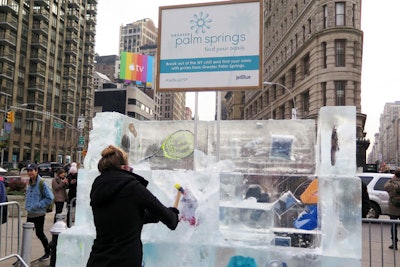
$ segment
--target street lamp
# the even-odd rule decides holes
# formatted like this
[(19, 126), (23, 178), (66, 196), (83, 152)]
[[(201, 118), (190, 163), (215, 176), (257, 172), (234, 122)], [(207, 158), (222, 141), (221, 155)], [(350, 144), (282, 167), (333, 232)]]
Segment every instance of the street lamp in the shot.
[(290, 89), (289, 89), (285, 86), (279, 83), (265, 81), (264, 80), (263, 85), (276, 85), (280, 86), (289, 92), (289, 93), (292, 98), (293, 103), (292, 114), (292, 119), (296, 119), (297, 117), (297, 110), (295, 100), (295, 98)]
[[(80, 143), (82, 133), (82, 129), (79, 129), (73, 125), (62, 119), (52, 114), (51, 112), (43, 110), (43, 111), (32, 109), (31, 110), (30, 106), (39, 106), (44, 109), (43, 105), (42, 105), (35, 103), (22, 103), (24, 104), (19, 104), (16, 106), (9, 106), (10, 110), (18, 110), (31, 112), (43, 115), (48, 119), (53, 118), (56, 122), (57, 120), (58, 124), (62, 123), (66, 125), (80, 134), (79, 139), (80, 137), (79, 141)], [(78, 155), (79, 163), (81, 163), (81, 155), (82, 151), (77, 151)]]
[(79, 132), (80, 130), (76, 127), (64, 120), (54, 115), (47, 111), (40, 111), (33, 109), (26, 108), (24, 107), (29, 107), (29, 105), (38, 105), (35, 103), (24, 103), (17, 106), (10, 106), (11, 111), (13, 109), (19, 110), (32, 112), (40, 114), (45, 115), (48, 120), (50, 117), (56, 120), (66, 124), (68, 126)]

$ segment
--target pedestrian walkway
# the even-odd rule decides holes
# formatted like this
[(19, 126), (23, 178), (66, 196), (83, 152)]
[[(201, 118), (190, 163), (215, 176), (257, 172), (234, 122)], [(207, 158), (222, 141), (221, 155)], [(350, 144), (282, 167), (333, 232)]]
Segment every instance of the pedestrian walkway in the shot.
[[(32, 234), (31, 252), (31, 256), (30, 260), (31, 260), (30, 266), (33, 267), (48, 267), (50, 263), (50, 258), (43, 261), (42, 262), (38, 261), (39, 258), (44, 255), (44, 252), (43, 247), (40, 241), (36, 236), (34, 232)], [(52, 241), (52, 236), (50, 232), (50, 229), (53, 225), (54, 215), (54, 211), (46, 214), (44, 229), (44, 231), (50, 243), (51, 239)], [(12, 265), (15, 261), (16, 263), (16, 258), (11, 258), (6, 261), (0, 262), (0, 267), (9, 267), (14, 265)], [(22, 224), (26, 221), (26, 217), (22, 217)], [(14, 226), (17, 227), (17, 220), (15, 220), (16, 225)]]
[[(49, 266), (50, 262), (50, 258), (47, 259), (41, 262), (37, 260), (44, 255), (44, 252), (43, 247), (40, 241), (33, 232), (32, 242), (31, 259), (31, 267), (45, 267)], [(45, 224), (44, 229), (44, 231), (49, 241), (49, 243), (52, 239), (52, 235), (50, 232), (50, 228), (53, 226), (54, 222), (54, 215), (55, 215), (54, 211), (46, 214)]]

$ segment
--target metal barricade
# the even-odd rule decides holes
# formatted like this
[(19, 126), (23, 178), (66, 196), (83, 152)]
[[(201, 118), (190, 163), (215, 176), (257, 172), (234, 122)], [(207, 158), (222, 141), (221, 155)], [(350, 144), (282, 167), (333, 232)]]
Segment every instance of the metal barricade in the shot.
[(392, 226), (397, 228), (400, 223), (400, 220), (378, 219), (362, 219), (363, 224), (362, 225), (362, 266), (376, 267), (381, 266), (396, 266), (398, 261), (400, 264), (400, 254), (399, 250), (395, 249), (390, 249), (389, 246), (392, 245), (391, 234)]
[[(19, 203), (15, 201), (0, 203), (0, 220), (2, 223), (0, 226), (0, 266), (10, 266), (11, 261), (19, 260), (21, 266), (29, 266), (24, 260), (21, 255), (22, 251), (21, 243), (22, 239), (21, 222), (21, 209)], [(7, 208), (7, 211), (2, 212)]]
[(71, 201), (67, 203), (67, 223), (68, 227), (72, 227), (74, 224), (75, 220), (76, 202), (76, 197), (71, 200)]

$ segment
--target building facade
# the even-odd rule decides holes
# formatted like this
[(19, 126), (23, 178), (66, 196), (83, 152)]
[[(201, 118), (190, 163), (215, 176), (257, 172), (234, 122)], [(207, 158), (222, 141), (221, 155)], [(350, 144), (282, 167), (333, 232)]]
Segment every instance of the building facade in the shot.
[(153, 99), (137, 87), (133, 86), (130, 86), (122, 88), (95, 90), (95, 101), (94, 106), (95, 112), (117, 112), (139, 120), (154, 120), (155, 112), (154, 114), (155, 106)]
[[(120, 27), (120, 54), (122, 51), (127, 52), (156, 56), (157, 46), (158, 31), (151, 19), (146, 18)], [(155, 120), (185, 120), (185, 92), (172, 93), (158, 93), (153, 83), (152, 89), (155, 89), (154, 99), (155, 105)], [(144, 91), (149, 89), (143, 87), (143, 85), (133, 83)], [(119, 62), (117, 64), (119, 67)]]
[[(63, 161), (67, 158), (77, 161), (85, 144), (80, 137), (90, 129), (90, 122), (93, 115), (93, 103), (94, 97), (93, 84), (95, 35), (97, 8), (97, 0), (68, 1), (48, 0), (44, 1), (30, 0), (16, 0), (12, 1), (1, 1), (0, 6), (0, 84), (1, 88), (0, 105), (2, 111), (13, 110), (15, 117), (14, 123), (2, 125), (3, 131), (2, 139), (4, 151), (4, 160), (16, 162), (23, 160), (36, 161)], [(78, 118), (84, 118), (85, 126), (81, 129), (77, 129)]]
[(381, 168), (383, 163), (388, 166), (391, 170), (395, 170), (398, 167), (400, 167), (400, 157), (399, 153), (400, 147), (400, 101), (396, 101), (394, 102), (385, 104), (383, 112), (380, 117), (379, 133), (375, 133), (375, 140), (373, 144), (372, 150), (370, 154), (368, 159), (369, 163), (377, 163)]
[[(349, 1), (311, 0), (297, 1), (283, 0), (279, 1), (271, 0), (264, 0), (264, 40), (263, 44), (264, 58), (263, 67), (265, 83), (261, 91), (244, 91), (243, 110), (243, 118), (260, 120), (273, 119), (291, 119), (293, 107), (297, 110), (297, 119), (317, 119), (319, 109), (324, 106), (355, 106), (357, 115), (357, 165), (365, 164), (365, 154), (370, 142), (364, 139), (365, 135), (364, 128), (366, 117), (361, 111), (361, 78), (363, 35), (361, 28), (361, 0)], [(231, 105), (227, 107), (228, 116), (237, 116), (238, 106), (234, 106), (241, 97), (234, 97), (235, 94), (243, 95), (243, 92), (234, 92), (231, 96)]]
[(108, 76), (104, 74), (97, 71), (95, 71), (94, 74), (93, 82), (93, 86), (95, 90), (99, 89), (103, 89), (104, 87), (104, 85), (109, 84), (112, 82), (108, 77)]
[(157, 43), (158, 32), (152, 20), (148, 18), (146, 18), (129, 24), (120, 26), (120, 30), (119, 39), (120, 37), (119, 46), (119, 54), (123, 51), (126, 52), (136, 53), (140, 53), (141, 46), (150, 45), (156, 45)]
[(113, 82), (114, 82), (118, 79), (117, 75), (116, 66), (116, 62), (119, 62), (119, 59), (117, 55), (112, 55), (102, 56), (96, 55), (95, 60), (95, 71), (96, 71), (105, 75)]
[(186, 96), (185, 92), (164, 92), (162, 93), (157, 93), (156, 102), (156, 120), (186, 120), (185, 111)]

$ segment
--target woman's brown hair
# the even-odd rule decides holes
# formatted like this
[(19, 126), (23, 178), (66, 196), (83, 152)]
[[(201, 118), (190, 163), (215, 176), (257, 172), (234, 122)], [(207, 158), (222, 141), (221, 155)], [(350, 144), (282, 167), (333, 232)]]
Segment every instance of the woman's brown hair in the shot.
[(102, 158), (99, 161), (98, 165), (98, 169), (101, 173), (106, 170), (120, 170), (122, 165), (128, 165), (128, 156), (126, 152), (119, 148), (112, 145), (110, 145), (104, 149), (101, 154)]

